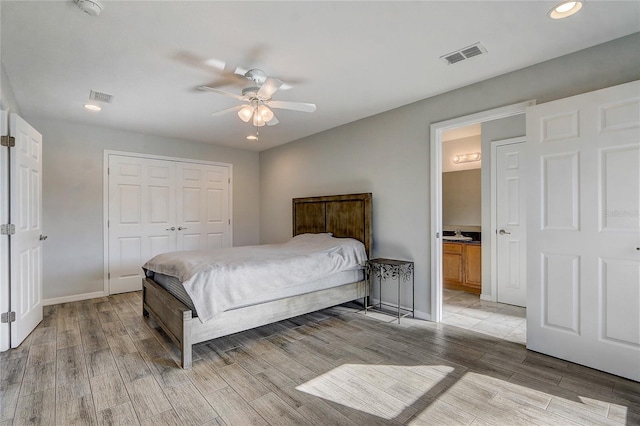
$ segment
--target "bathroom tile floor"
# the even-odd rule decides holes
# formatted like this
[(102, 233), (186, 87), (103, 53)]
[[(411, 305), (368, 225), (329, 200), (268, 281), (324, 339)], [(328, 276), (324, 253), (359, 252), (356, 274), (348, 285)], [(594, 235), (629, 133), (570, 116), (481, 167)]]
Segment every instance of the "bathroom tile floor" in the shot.
[(500, 303), (480, 300), (479, 295), (448, 289), (443, 289), (443, 323), (467, 329), (517, 343), (526, 344), (526, 308)]

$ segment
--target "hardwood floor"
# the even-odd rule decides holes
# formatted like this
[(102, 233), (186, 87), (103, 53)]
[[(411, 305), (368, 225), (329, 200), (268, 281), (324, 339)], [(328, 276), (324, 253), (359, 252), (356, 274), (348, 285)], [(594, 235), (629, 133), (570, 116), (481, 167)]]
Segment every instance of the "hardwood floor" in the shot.
[(640, 424), (640, 384), (526, 350), (521, 344), (449, 325), (403, 319), (401, 325), (386, 322), (390, 318), (363, 314), (343, 305), (194, 346), (194, 368), (185, 371), (178, 367), (178, 352), (152, 321), (142, 319), (140, 293), (131, 293), (46, 307), (44, 320), (20, 347), (0, 354), (0, 425), (44, 424), (159, 425), (358, 425), (406, 424), (417, 425)]

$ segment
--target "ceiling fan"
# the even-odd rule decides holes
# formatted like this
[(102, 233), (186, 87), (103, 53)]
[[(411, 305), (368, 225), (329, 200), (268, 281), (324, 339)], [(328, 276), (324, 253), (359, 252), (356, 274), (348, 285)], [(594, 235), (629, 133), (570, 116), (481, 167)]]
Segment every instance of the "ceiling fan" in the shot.
[(254, 126), (259, 127), (266, 125), (273, 126), (279, 122), (271, 109), (282, 109), (306, 112), (314, 112), (316, 109), (316, 104), (307, 103), (271, 100), (271, 97), (277, 90), (282, 88), (284, 84), (282, 81), (276, 78), (269, 78), (261, 69), (250, 69), (240, 76), (251, 82), (250, 86), (243, 89), (241, 95), (236, 94), (205, 85), (197, 87), (198, 89), (224, 95), (247, 103), (212, 113), (211, 116), (219, 116), (228, 113), (237, 111), (239, 117), (242, 121), (247, 122), (251, 121)]

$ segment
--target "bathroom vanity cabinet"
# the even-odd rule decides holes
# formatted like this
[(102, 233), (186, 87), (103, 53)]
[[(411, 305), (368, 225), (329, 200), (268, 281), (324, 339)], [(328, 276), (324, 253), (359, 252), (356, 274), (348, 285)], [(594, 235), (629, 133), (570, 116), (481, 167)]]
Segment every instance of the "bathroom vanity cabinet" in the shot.
[(477, 294), (481, 294), (481, 245), (477, 242), (443, 242), (443, 282), (445, 288), (464, 291)]

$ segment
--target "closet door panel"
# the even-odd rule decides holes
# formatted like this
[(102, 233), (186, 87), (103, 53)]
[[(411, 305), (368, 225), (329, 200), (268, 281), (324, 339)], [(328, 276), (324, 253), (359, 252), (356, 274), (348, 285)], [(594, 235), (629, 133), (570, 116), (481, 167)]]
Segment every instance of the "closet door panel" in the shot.
[(142, 266), (148, 259), (157, 254), (175, 250), (175, 228), (171, 230), (175, 223), (175, 203), (174, 164), (169, 161), (112, 155), (109, 159), (109, 294), (140, 290), (143, 276)]
[(229, 169), (225, 167), (212, 166), (208, 168), (206, 176), (207, 180), (206, 205), (207, 228), (206, 243), (208, 249), (231, 247), (230, 224), (229, 195), (230, 182)]
[(229, 247), (231, 246), (230, 236), (229, 197), (229, 168), (222, 166), (187, 163), (177, 163), (178, 187), (177, 194), (178, 200), (177, 227), (177, 250), (202, 250)]

